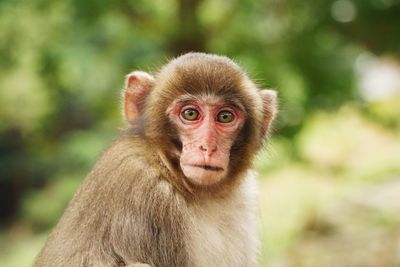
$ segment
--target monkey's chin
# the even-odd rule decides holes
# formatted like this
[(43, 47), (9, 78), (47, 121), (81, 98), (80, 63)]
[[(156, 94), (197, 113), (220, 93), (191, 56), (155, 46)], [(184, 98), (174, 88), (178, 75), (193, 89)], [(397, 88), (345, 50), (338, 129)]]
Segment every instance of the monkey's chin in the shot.
[(226, 172), (223, 168), (217, 167), (194, 165), (181, 164), (181, 168), (184, 174), (191, 183), (198, 186), (210, 186), (216, 184), (221, 181), (224, 177)]

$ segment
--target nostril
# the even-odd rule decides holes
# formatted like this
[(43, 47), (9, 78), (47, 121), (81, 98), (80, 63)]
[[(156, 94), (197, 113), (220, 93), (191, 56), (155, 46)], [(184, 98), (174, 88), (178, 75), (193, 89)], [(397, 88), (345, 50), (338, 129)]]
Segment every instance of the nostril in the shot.
[(205, 152), (209, 152), (210, 154), (216, 152), (217, 150), (217, 146), (211, 148), (207, 146), (200, 145), (199, 148), (201, 151)]
[(205, 151), (207, 151), (207, 147), (206, 149), (203, 145), (199, 145), (201, 146), (199, 147), (201, 151), (207, 152)]

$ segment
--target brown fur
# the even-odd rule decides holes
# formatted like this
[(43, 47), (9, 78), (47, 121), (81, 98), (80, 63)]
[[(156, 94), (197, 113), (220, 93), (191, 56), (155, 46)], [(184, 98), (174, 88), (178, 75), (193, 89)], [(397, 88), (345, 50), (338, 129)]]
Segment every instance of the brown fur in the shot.
[[(36, 266), (121, 266), (129, 262), (144, 262), (156, 266), (186, 266), (187, 257), (183, 241), (183, 231), (181, 222), (184, 215), (181, 211), (180, 202), (175, 195), (160, 191), (157, 185), (162, 177), (166, 177), (166, 172), (156, 155), (148, 152), (153, 149), (136, 137), (122, 136), (103, 154), (76, 194), (66, 210), (57, 227), (51, 234), (44, 248), (36, 261)], [(47, 261), (50, 256), (52, 261)]]
[[(158, 73), (144, 104), (144, 113), (130, 122), (130, 126), (102, 155), (77, 192), (37, 258), (35, 266), (135, 266), (135, 263), (144, 263), (153, 266), (188, 266), (192, 263), (187, 240), (190, 234), (192, 205), (198, 206), (205, 199), (225, 199), (239, 187), (241, 179), (250, 167), (254, 152), (260, 148), (266, 130), (263, 126), (266, 112), (271, 121), (275, 113), (274, 96), (266, 108), (259, 91), (240, 68), (228, 58), (197, 53), (191, 53), (173, 60)], [(193, 94), (215, 94), (228, 100), (233, 99), (239, 100), (244, 106), (247, 119), (231, 149), (229, 177), (216, 185), (204, 188), (188, 183), (179, 168), (179, 158), (180, 142), (176, 130), (168, 119), (166, 109), (176, 97), (186, 93)]]
[[(166, 153), (171, 166), (174, 166), (175, 174), (174, 178), (184, 179), (177, 163), (177, 157), (168, 153), (179, 147), (178, 137), (165, 112), (166, 108), (179, 96), (183, 94), (207, 94), (221, 96), (226, 100), (237, 99), (243, 104), (248, 118), (232, 147), (231, 154), (229, 179), (211, 188), (197, 188), (193, 184), (189, 191), (194, 192), (195, 197), (205, 194), (209, 197), (211, 192), (213, 197), (222, 195), (226, 192), (230, 192), (235, 185), (238, 177), (242, 176), (244, 172), (250, 168), (253, 157), (262, 144), (265, 131), (262, 126), (265, 112), (272, 122), (276, 109), (276, 103), (273, 98), (265, 107), (258, 88), (234, 62), (225, 57), (195, 53), (189, 53), (174, 60), (160, 70), (156, 77), (156, 82), (150, 94), (149, 101), (146, 102), (144, 130), (148, 139), (157, 147), (161, 148), (162, 153)], [(165, 129), (170, 129), (166, 136)]]

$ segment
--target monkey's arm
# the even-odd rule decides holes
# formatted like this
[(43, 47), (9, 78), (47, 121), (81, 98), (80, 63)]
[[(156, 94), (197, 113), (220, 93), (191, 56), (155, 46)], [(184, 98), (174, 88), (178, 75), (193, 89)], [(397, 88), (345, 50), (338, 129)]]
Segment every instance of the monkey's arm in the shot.
[(128, 266), (139, 264), (154, 266), (187, 266), (183, 241), (182, 216), (176, 202), (176, 197), (172, 191), (165, 190), (164, 183), (159, 172), (148, 166), (155, 165), (142, 155), (141, 150), (152, 151), (148, 148), (143, 148), (132, 140), (126, 140), (122, 138), (113, 144), (101, 157), (78, 191), (69, 205), (57, 226), (51, 234), (45, 246), (37, 258), (36, 266), (117, 266), (122, 263)]

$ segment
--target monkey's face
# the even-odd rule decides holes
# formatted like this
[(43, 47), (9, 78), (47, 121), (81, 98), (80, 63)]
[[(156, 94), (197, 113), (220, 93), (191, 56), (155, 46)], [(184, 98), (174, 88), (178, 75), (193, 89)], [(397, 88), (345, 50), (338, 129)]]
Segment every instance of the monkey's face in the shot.
[(260, 90), (240, 68), (237, 64), (225, 57), (196, 53), (189, 53), (173, 60), (163, 67), (154, 77), (147, 73), (135, 71), (127, 76), (124, 93), (124, 114), (127, 121), (131, 126), (131, 131), (146, 138), (153, 147), (166, 167), (170, 172), (168, 179), (173, 181), (178, 187), (184, 186), (192, 193), (203, 191), (208, 193), (212, 191), (227, 190), (250, 168), (253, 156), (262, 145), (263, 139), (276, 112), (276, 94), (270, 90)]
[(201, 96), (183, 95), (172, 103), (168, 109), (168, 115), (170, 119), (176, 127), (182, 144), (182, 149), (180, 155), (180, 167), (183, 173), (191, 183), (201, 186), (208, 186), (219, 182), (226, 176), (229, 170), (230, 153), (232, 145), (245, 120), (245, 113), (242, 106), (239, 102), (231, 103), (224, 102), (224, 100), (215, 96)]

